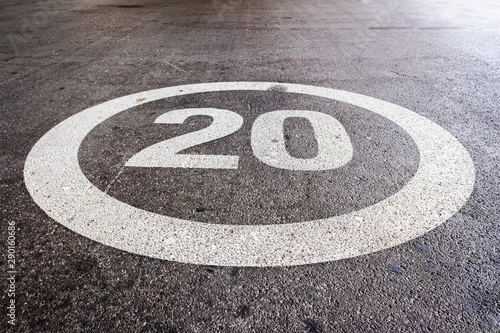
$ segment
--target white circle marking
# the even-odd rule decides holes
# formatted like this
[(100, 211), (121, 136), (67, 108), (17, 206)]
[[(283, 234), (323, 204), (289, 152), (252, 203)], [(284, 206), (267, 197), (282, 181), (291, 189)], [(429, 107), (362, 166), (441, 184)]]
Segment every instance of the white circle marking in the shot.
[(100, 243), (144, 256), (195, 264), (234, 266), (282, 266), (308, 264), (335, 260), (362, 255), (397, 245), (422, 235), (441, 224), (458, 211), (468, 199), (474, 186), (475, 172), (470, 155), (455, 137), (435, 123), (401, 106), (359, 94), (326, 88), (294, 84), (281, 84), (287, 92), (316, 96), (348, 103), (371, 111), (385, 117), (400, 126), (412, 137), (420, 152), (420, 165), (414, 177), (397, 193), (373, 205), (351, 213), (318, 220), (287, 224), (259, 225), (228, 225), (201, 223), (157, 214), (133, 207), (102, 192), (85, 177), (78, 163), (78, 150), (86, 135), (95, 127), (112, 116), (134, 106), (160, 99), (196, 93), (239, 90), (244, 91), (268, 90), (277, 84), (262, 82), (222, 82), (197, 84), (165, 88), (138, 93), (118, 98), (81, 111), (52, 128), (34, 145), (27, 158), (24, 171), (25, 183), (33, 199), (49, 216), (70, 229)]

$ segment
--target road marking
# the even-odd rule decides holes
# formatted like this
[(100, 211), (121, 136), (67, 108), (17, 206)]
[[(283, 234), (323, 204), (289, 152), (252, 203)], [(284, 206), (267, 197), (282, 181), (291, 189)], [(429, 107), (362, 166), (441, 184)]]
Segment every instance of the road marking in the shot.
[(397, 193), (373, 205), (351, 213), (323, 219), (289, 224), (257, 225), (225, 225), (196, 222), (152, 213), (130, 206), (102, 192), (85, 177), (78, 163), (78, 150), (86, 135), (95, 127), (110, 117), (135, 106), (156, 100), (195, 93), (229, 91), (264, 91), (274, 88), (276, 83), (254, 82), (219, 82), (170, 87), (133, 94), (112, 100), (87, 109), (65, 120), (46, 133), (33, 147), (26, 160), (24, 175), (27, 188), (34, 200), (49, 216), (70, 229), (100, 243), (134, 253), (155, 258), (195, 264), (235, 266), (281, 266), (317, 263), (357, 256), (395, 246), (422, 235), (446, 221), (464, 205), (473, 190), (475, 175), (473, 162), (468, 152), (455, 137), (435, 123), (401, 106), (359, 94), (326, 88), (294, 84), (280, 84), (289, 93), (310, 95), (348, 103), (371, 111), (385, 117), (401, 127), (412, 137), (420, 152), (420, 165), (414, 177)]
[(187, 118), (197, 115), (203, 115), (212, 117), (213, 121), (208, 127), (163, 141), (148, 147), (142, 150), (126, 162), (125, 166), (140, 167), (161, 167), (165, 168), (172, 167), (193, 168), (232, 169), (238, 169), (239, 156), (215, 155), (199, 155), (177, 154), (178, 152), (197, 145), (215, 140), (229, 135), (240, 129), (243, 124), (243, 117), (235, 112), (220, 109), (208, 108), (192, 108), (190, 109), (182, 109), (170, 111), (158, 117), (154, 123), (171, 124), (182, 124)]
[[(304, 110), (279, 110), (262, 114), (254, 122), (251, 135), (251, 146), (256, 157), (262, 162), (273, 167), (292, 170), (303, 170), (314, 171), (335, 169), (345, 165), (352, 159), (353, 151), (350, 139), (344, 128), (334, 117), (320, 112)], [(209, 116), (214, 120), (208, 127), (159, 142), (142, 150), (130, 158), (124, 165), (130, 167), (187, 168), (226, 169), (238, 169), (239, 156), (219, 155), (201, 155), (177, 154), (182, 151), (189, 148), (225, 137), (239, 130), (244, 122), (243, 117), (235, 112), (227, 110), (210, 108), (191, 108), (173, 110), (163, 114), (156, 119), (154, 123), (169, 124), (183, 124), (189, 117), (201, 115)], [(284, 121), (289, 117), (307, 118), (313, 126), (318, 147), (318, 155), (313, 158), (302, 159), (293, 157), (287, 152), (283, 129)]]
[[(255, 155), (260, 161), (273, 167), (294, 170), (303, 170), (314, 171), (334, 169), (345, 165), (352, 159), (353, 153), (352, 145), (350, 139), (343, 126), (333, 117), (327, 114), (315, 111), (299, 110), (279, 110), (262, 114), (255, 121), (252, 128), (251, 139), (252, 149)], [(304, 159), (291, 157), (286, 148), (285, 139), (283, 133), (283, 122), (290, 117), (301, 117), (309, 120), (314, 129), (316, 139), (318, 146), (318, 155), (313, 158)]]

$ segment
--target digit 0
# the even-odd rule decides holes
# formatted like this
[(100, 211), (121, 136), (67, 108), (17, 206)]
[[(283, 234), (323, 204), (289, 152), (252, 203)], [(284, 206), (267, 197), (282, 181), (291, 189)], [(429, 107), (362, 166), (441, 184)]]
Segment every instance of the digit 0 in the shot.
[[(262, 114), (255, 121), (252, 128), (251, 139), (252, 150), (255, 156), (262, 162), (268, 165), (278, 168), (294, 170), (305, 170), (314, 171), (334, 169), (345, 165), (352, 159), (353, 151), (352, 145), (350, 139), (343, 126), (333, 117), (327, 114), (315, 111), (297, 110), (280, 110)], [(286, 150), (283, 128), (284, 121), (291, 117), (305, 118), (310, 122), (313, 127), (318, 146), (318, 154), (313, 158), (305, 159), (292, 157)]]

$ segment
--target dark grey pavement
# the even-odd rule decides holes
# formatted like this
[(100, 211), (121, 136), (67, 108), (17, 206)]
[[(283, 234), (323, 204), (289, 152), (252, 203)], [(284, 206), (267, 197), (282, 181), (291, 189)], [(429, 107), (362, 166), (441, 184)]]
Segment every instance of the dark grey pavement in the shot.
[[(313, 1), (89, 0), (57, 0), (35, 1), (5, 0), (0, 2), (0, 170), (1, 254), (2, 280), (0, 332), (495, 332), (500, 332), (500, 5), (498, 1), (364, 0)], [(406, 187), (418, 170), (420, 154), (411, 137), (401, 128), (385, 118), (349, 104), (308, 96), (299, 96), (280, 91), (279, 83), (292, 83), (350, 91), (400, 105), (436, 123), (456, 137), (472, 157), (475, 168), (475, 186), (468, 202), (455, 214), (429, 233), (390, 248), (341, 260), (293, 266), (259, 267), (200, 265), (151, 258), (110, 247), (76, 233), (48, 216), (29, 195), (23, 175), (27, 156), (37, 141), (56, 125), (82, 110), (122, 96), (158, 88), (200, 83), (235, 81), (277, 82), (277, 88), (261, 92), (236, 91), (203, 93), (170, 98), (139, 105), (104, 121), (87, 135), (78, 152), (79, 165), (87, 178), (102, 191), (127, 204), (151, 212), (197, 222), (232, 225), (260, 225), (298, 223), (353, 212), (379, 202)], [(252, 154), (250, 134), (256, 117), (272, 110), (312, 110), (331, 114), (343, 124), (354, 145), (353, 161), (343, 168), (312, 173), (273, 168), (259, 162)], [(240, 155), (238, 170), (134, 168), (123, 167), (129, 157), (156, 142), (210, 126), (209, 117), (192, 117), (182, 125), (152, 124), (157, 117), (168, 110), (205, 107), (233, 110), (243, 115), (244, 124), (236, 134), (190, 149), (184, 153)], [(302, 118), (288, 118), (283, 129), (289, 154), (298, 158), (314, 158), (319, 149), (310, 123)], [(8, 260), (9, 223), (15, 223), (15, 264)], [(15, 299), (15, 325), (9, 324), (9, 303)]]

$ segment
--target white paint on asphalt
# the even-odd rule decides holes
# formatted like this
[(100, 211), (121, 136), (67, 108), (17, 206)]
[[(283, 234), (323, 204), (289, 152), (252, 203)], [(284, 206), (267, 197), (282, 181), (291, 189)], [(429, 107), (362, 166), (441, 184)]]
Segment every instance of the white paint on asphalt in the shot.
[(181, 124), (188, 118), (194, 116), (203, 115), (212, 117), (213, 121), (208, 127), (163, 141), (148, 147), (142, 150), (126, 162), (125, 166), (140, 167), (167, 167), (226, 169), (238, 169), (239, 156), (217, 155), (199, 155), (177, 154), (178, 152), (197, 145), (215, 140), (229, 135), (240, 129), (243, 124), (243, 120), (242, 116), (234, 112), (226, 110), (210, 108), (192, 108), (190, 109), (182, 109), (170, 111), (158, 117), (154, 123), (171, 124)]
[(391, 247), (420, 236), (444, 222), (463, 206), (472, 192), (475, 176), (471, 156), (455, 137), (435, 123), (409, 110), (394, 104), (363, 95), (332, 89), (294, 84), (280, 84), (290, 93), (312, 95), (348, 103), (371, 111), (385, 117), (403, 128), (414, 140), (420, 152), (420, 165), (415, 175), (399, 192), (373, 205), (351, 213), (319, 220), (287, 224), (263, 225), (226, 225), (202, 223), (165, 216), (138, 209), (109, 196), (90, 183), (79, 167), (78, 150), (86, 135), (95, 127), (108, 118), (134, 106), (164, 98), (195, 93), (239, 90), (256, 91), (271, 89), (276, 83), (250, 82), (223, 82), (198, 84), (165, 88), (124, 96), (87, 109), (65, 120), (46, 133), (35, 145), (27, 157), (24, 173), (26, 186), (34, 200), (49, 216), (72, 230), (103, 244), (145, 256), (194, 264), (243, 266), (277, 266), (306, 264), (329, 261), (361, 255)]
[[(352, 145), (349, 137), (343, 126), (333, 117), (327, 114), (315, 111), (299, 110), (279, 110), (262, 114), (255, 121), (252, 128), (251, 137), (251, 143), (254, 154), (260, 161), (273, 167), (292, 170), (303, 170), (314, 171), (335, 169), (344, 166), (352, 159), (353, 153)], [(318, 147), (318, 154), (313, 158), (306, 159), (293, 157), (287, 152), (283, 130), (284, 121), (291, 117), (298, 117), (308, 119), (313, 128)]]

